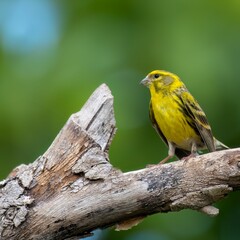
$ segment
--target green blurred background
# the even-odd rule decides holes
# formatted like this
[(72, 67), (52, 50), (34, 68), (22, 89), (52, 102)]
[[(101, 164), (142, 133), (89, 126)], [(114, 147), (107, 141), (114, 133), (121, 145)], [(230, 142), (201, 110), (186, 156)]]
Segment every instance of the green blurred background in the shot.
[[(114, 1), (108, 0), (53, 1), (47, 0), (0, 0), (0, 144), (0, 178), (5, 178), (14, 167), (22, 163), (29, 163), (33, 161), (46, 150), (71, 114), (78, 111), (94, 90), (102, 83), (107, 83), (113, 93), (116, 119), (118, 130), (110, 150), (110, 158), (113, 165), (125, 171), (140, 169), (151, 163), (156, 163), (167, 155), (167, 150), (151, 126), (148, 116), (149, 91), (138, 83), (150, 71), (156, 69), (165, 69), (179, 75), (205, 111), (212, 126), (215, 136), (231, 147), (239, 146), (240, 124), (240, 106), (239, 97), (240, 81), (239, 77), (240, 67), (240, 1), (234, 0), (226, 1), (208, 0), (198, 1), (176, 0), (118, 0)], [(149, 217), (136, 227), (128, 231), (118, 232), (112, 230), (98, 231), (94, 238), (98, 240), (118, 239), (129, 240), (141, 239), (158, 240), (191, 240), (240, 239), (238, 229), (240, 213), (240, 193), (233, 193), (227, 198), (216, 205), (220, 208), (220, 216), (211, 218), (200, 213), (187, 210), (178, 213), (158, 214)]]

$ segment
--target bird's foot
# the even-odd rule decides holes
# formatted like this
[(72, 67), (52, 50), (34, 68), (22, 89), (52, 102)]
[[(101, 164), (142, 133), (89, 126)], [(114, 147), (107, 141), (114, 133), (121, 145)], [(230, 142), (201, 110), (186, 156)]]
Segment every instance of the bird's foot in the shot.
[(191, 158), (198, 156), (198, 153), (191, 153), (190, 155), (185, 157), (181, 158), (181, 160), (189, 160)]
[(161, 165), (165, 163), (173, 157), (174, 156), (169, 155), (168, 156), (159, 162), (158, 165)]
[(161, 165), (165, 163), (173, 157), (170, 155), (168, 156), (162, 160), (157, 164), (152, 164), (145, 166), (148, 168), (156, 166)]

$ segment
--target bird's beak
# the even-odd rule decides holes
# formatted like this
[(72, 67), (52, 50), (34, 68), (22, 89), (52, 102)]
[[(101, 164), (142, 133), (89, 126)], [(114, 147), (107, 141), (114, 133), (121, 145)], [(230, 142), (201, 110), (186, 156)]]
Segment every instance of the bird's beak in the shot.
[(140, 83), (140, 84), (144, 84), (143, 85), (148, 87), (150, 83), (150, 81), (148, 77), (148, 76), (144, 78)]

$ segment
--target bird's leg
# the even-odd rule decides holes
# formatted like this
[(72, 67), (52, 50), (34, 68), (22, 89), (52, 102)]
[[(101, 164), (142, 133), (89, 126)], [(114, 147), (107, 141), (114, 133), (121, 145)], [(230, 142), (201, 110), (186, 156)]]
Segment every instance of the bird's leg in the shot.
[(193, 142), (191, 150), (191, 155), (196, 156), (197, 154), (197, 146), (195, 142)]
[(168, 156), (162, 160), (158, 163), (160, 165), (165, 163), (173, 157), (175, 153), (175, 145), (173, 143), (169, 142), (168, 143), (169, 148), (168, 152)]
[(195, 142), (193, 142), (192, 145), (191, 150), (191, 154), (189, 156), (185, 157), (184, 157), (180, 160), (187, 160), (198, 155), (197, 150), (197, 146)]
[(157, 164), (150, 164), (146, 166), (148, 167), (153, 167), (157, 165), (161, 165), (165, 163), (173, 157), (175, 153), (175, 145), (170, 142), (168, 142), (169, 149), (168, 154), (168, 156), (162, 160)]

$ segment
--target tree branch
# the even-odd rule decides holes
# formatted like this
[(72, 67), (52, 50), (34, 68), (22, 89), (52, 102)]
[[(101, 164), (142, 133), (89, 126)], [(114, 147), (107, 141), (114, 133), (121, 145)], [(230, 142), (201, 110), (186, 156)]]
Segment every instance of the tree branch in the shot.
[(127, 229), (136, 224), (145, 216), (160, 212), (178, 211), (187, 208), (201, 211), (213, 216), (217, 215), (218, 210), (210, 205), (225, 197), (229, 192), (240, 189), (240, 148), (206, 154), (183, 161), (179, 161), (131, 172), (125, 173), (113, 168), (108, 159), (108, 150), (116, 130), (113, 107), (113, 98), (107, 86), (103, 84), (95, 91), (80, 111), (72, 115), (47, 151), (34, 162), (28, 165), (21, 165), (12, 171), (8, 178), (0, 182), (0, 233), (1, 239), (32, 239), (37, 240), (44, 239), (72, 239), (89, 235), (95, 228), (103, 228), (114, 225), (119, 229)]

